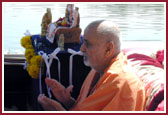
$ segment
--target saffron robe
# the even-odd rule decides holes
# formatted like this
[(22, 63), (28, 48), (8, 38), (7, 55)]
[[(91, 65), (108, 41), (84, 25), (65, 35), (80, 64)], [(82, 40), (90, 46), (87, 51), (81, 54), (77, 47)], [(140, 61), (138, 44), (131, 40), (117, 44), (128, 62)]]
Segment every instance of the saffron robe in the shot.
[(145, 104), (145, 98), (146, 100), (145, 92), (144, 88), (141, 82), (134, 72), (133, 73), (128, 65), (127, 60), (127, 56), (125, 55), (121, 52), (118, 56), (111, 60), (110, 66), (106, 69), (104, 73), (98, 81), (94, 88), (92, 88), (93, 91), (89, 94), (91, 87), (92, 81), (97, 74), (95, 70), (92, 69), (91, 71), (84, 82), (77, 100), (73, 107), (70, 109), (73, 111), (140, 111), (144, 110)]

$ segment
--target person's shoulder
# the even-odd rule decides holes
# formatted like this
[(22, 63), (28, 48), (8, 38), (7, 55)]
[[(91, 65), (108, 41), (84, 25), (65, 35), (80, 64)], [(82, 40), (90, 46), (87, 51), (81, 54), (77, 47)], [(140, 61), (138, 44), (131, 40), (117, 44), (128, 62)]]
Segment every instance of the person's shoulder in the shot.
[(126, 79), (121, 77), (119, 73), (113, 71), (109, 71), (105, 74), (104, 75), (102, 78), (102, 82), (103, 84), (108, 86), (108, 84), (111, 88), (111, 86), (115, 86), (115, 84), (117, 88), (119, 85), (120, 83), (120, 85), (125, 83), (126, 81)]
[(133, 71), (129, 70), (128, 70), (124, 72), (118, 72), (110, 70), (103, 76), (104, 82), (105, 80), (107, 84), (109, 81), (110, 85), (112, 85), (117, 84), (115, 85), (120, 84), (120, 85), (123, 84), (129, 84), (133, 81), (140, 82), (140, 81), (137, 76)]

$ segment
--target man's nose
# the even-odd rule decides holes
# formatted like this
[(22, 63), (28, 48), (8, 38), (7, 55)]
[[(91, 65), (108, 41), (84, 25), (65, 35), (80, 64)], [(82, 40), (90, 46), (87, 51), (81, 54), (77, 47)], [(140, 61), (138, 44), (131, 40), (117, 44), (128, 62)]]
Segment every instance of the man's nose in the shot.
[(84, 43), (83, 43), (80, 48), (81, 53), (82, 52), (85, 52), (85, 48)]

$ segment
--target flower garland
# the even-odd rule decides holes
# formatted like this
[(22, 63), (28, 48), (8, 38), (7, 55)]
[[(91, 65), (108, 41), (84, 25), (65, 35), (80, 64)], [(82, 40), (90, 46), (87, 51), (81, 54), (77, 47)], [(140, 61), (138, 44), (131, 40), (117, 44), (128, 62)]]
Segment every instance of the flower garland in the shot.
[(27, 50), (25, 50), (25, 55), (24, 53), (27, 63), (28, 63), (27, 70), (29, 74), (32, 78), (36, 78), (37, 79), (39, 75), (40, 70), (40, 66), (41, 60), (42, 59), (41, 56), (37, 55), (36, 54), (32, 44), (32, 41), (31, 36), (25, 36), (21, 39), (21, 43), (22, 47), (23, 47)]

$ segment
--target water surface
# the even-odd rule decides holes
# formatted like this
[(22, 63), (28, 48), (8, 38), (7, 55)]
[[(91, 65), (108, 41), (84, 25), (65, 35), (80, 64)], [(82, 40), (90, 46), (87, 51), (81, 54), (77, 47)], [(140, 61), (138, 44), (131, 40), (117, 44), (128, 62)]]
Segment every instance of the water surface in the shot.
[[(82, 34), (85, 27), (92, 21), (100, 19), (105, 19), (112, 20), (118, 24), (122, 33), (122, 40), (130, 40), (153, 41), (165, 41), (165, 11), (164, 4), (158, 3), (160, 4), (148, 3), (94, 3), (73, 3), (79, 7), (80, 17), (80, 25), (82, 29)], [(20, 39), (23, 37), (26, 30), (29, 30), (31, 34), (40, 34), (41, 28), (40, 23), (41, 25), (41, 20), (43, 16), (46, 11), (46, 8), (51, 8), (52, 12), (52, 22), (56, 21), (60, 17), (64, 17), (65, 13), (66, 4), (64, 3), (51, 2), (41, 3), (18, 3), (20, 2), (14, 3), (7, 2), (3, 4), (3, 31), (4, 53), (23, 53), (24, 51), (20, 44)]]

